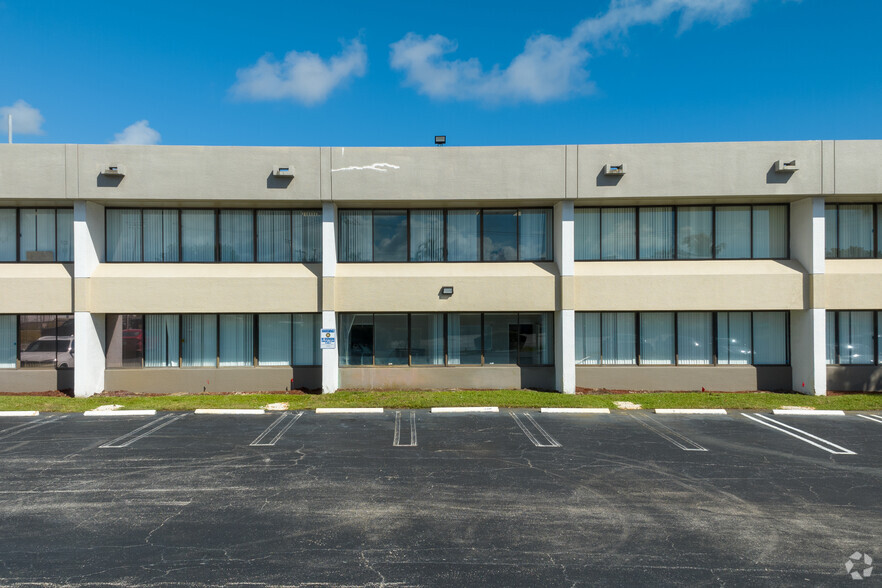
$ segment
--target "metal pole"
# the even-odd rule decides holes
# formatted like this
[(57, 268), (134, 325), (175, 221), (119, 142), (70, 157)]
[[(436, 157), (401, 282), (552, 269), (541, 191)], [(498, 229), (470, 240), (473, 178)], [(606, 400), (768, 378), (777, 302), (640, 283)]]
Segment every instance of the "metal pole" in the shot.
[(12, 119), (12, 114), (8, 114), (8, 143), (11, 144), (13, 143)]

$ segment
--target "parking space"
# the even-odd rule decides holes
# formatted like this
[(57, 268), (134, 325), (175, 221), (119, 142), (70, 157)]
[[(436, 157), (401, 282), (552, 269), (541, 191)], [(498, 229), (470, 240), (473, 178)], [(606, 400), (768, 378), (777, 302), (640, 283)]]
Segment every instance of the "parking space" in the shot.
[[(847, 580), (842, 563), (856, 550), (882, 555), (882, 507), (878, 498), (882, 480), (882, 425), (873, 413), (826, 416), (761, 415), (734, 410), (725, 415), (664, 415), (641, 411), (580, 415), (504, 409), (497, 413), (434, 414), (425, 410), (387, 410), (380, 414), (317, 414), (311, 410), (236, 416), (165, 412), (152, 416), (87, 417), (79, 414), (0, 419), (0, 584), (34, 583), (211, 584), (243, 582), (277, 585), (514, 585), (592, 583), (622, 584), (622, 562), (627, 562), (628, 584), (824, 584)], [(821, 449), (826, 442), (850, 450), (846, 455)]]

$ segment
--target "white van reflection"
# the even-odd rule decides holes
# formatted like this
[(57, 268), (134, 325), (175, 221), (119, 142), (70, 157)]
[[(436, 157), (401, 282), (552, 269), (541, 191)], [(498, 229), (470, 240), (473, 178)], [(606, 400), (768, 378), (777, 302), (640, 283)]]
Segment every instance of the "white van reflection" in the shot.
[(44, 336), (32, 342), (20, 354), (21, 367), (53, 366), (59, 368), (74, 368), (74, 336)]

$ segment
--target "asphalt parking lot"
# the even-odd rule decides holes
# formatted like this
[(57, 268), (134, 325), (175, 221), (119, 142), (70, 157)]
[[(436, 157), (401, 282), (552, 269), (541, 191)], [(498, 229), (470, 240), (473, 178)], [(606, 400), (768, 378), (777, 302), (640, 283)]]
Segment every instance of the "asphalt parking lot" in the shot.
[[(800, 416), (731, 411), (726, 415), (663, 415), (642, 411), (622, 411), (607, 415), (567, 415), (505, 409), (489, 414), (433, 414), (428, 411), (388, 410), (381, 414), (329, 415), (309, 411), (250, 415), (204, 415), (162, 412), (154, 416), (89, 417), (79, 414), (0, 418), (0, 585), (215, 585), (330, 586), (841, 585), (852, 581), (844, 565), (855, 552), (882, 559), (882, 415)], [(866, 585), (882, 581), (882, 567), (864, 581)]]

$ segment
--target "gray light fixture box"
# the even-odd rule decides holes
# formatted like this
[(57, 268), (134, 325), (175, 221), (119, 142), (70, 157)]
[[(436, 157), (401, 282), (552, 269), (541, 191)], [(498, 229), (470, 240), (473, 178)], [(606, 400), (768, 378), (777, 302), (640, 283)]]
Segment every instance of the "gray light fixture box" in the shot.
[(777, 160), (775, 163), (775, 173), (792, 173), (798, 170), (797, 162), (794, 158), (789, 160)]
[(607, 176), (620, 176), (626, 173), (624, 163), (616, 164), (609, 164), (609, 163), (604, 166), (603, 170), (603, 174)]
[(123, 167), (118, 165), (113, 164), (111, 165), (107, 165), (102, 168), (101, 175), (108, 176), (121, 177), (125, 175)]
[(281, 166), (273, 168), (273, 176), (277, 177), (288, 178), (293, 178), (295, 174), (294, 168), (289, 166)]

